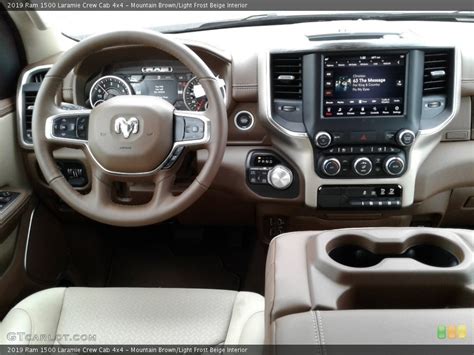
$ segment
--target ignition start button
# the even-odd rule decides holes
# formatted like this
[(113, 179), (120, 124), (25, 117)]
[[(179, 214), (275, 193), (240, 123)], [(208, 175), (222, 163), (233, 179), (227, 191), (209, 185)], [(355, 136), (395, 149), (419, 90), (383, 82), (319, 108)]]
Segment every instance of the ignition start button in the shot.
[(252, 114), (250, 112), (246, 111), (241, 111), (236, 114), (234, 118), (234, 122), (236, 126), (239, 130), (249, 130), (254, 124), (254, 118)]

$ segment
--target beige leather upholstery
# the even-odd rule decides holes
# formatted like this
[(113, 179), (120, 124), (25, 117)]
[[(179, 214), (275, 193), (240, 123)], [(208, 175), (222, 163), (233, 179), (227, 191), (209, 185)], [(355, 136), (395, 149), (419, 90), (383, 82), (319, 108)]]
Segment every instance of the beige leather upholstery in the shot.
[[(190, 289), (140, 288), (54, 288), (39, 292), (25, 299), (10, 311), (0, 326), (0, 344), (97, 344), (203, 344), (207, 345), (228, 344), (263, 344), (264, 336), (264, 300), (262, 296), (252, 293), (221, 290)], [(21, 337), (20, 333), (33, 335), (29, 337)], [(16, 334), (16, 340), (12, 340), (12, 334)]]
[[(433, 309), (401, 310), (397, 309), (387, 310), (349, 310), (327, 311), (311, 311), (289, 315), (276, 320), (274, 327), (274, 341), (279, 344), (343, 345), (455, 345), (474, 345), (473, 325), (474, 319), (474, 309)], [(440, 339), (438, 332), (438, 326), (455, 327), (455, 337), (450, 339), (447, 329), (445, 337)], [(463, 326), (465, 330), (465, 337), (458, 328)]]

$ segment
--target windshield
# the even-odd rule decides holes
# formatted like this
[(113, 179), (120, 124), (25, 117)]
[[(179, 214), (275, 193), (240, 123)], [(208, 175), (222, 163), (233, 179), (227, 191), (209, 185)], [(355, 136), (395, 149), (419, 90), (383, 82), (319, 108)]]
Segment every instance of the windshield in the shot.
[(122, 29), (148, 29), (167, 33), (216, 28), (285, 23), (293, 23), (309, 21), (347, 19), (353, 19), (412, 20), (441, 20), (445, 21), (456, 20), (472, 20), (473, 12), (417, 12), (413, 11), (407, 12), (337, 12), (307, 11), (278, 11), (267, 13), (260, 11), (64, 11), (58, 12), (40, 11), (39, 14), (46, 25), (55, 28), (69, 37), (77, 39), (82, 39), (92, 34)]

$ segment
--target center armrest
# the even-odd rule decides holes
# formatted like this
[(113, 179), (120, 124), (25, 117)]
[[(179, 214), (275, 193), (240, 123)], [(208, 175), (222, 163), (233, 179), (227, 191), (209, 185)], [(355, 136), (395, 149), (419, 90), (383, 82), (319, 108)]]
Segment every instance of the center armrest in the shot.
[[(334, 324), (369, 314), (374, 318), (392, 319), (394, 325), (412, 310), (422, 310), (420, 315), (429, 311), (448, 321), (447, 315), (467, 326), (464, 314), (469, 316), (471, 328), (474, 305), (474, 268), (473, 247), (474, 232), (465, 230), (425, 228), (366, 228), (286, 233), (274, 238), (270, 245), (266, 268), (266, 284), (265, 288), (267, 343), (297, 343), (315, 330), (307, 329), (305, 324), (315, 327)], [(329, 338), (338, 343), (345, 343), (345, 339), (335, 337)]]

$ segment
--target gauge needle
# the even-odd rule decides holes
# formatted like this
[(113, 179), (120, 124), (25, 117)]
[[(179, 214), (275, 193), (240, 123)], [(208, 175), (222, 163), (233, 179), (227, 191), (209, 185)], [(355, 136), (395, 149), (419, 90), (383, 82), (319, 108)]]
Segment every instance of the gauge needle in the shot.
[(197, 84), (193, 86), (193, 93), (196, 99), (197, 99), (201, 97), (205, 96), (205, 92), (202, 86), (203, 85)]
[(205, 102), (205, 100), (199, 100), (196, 106), (198, 112), (199, 111), (200, 111), (202, 107)]

